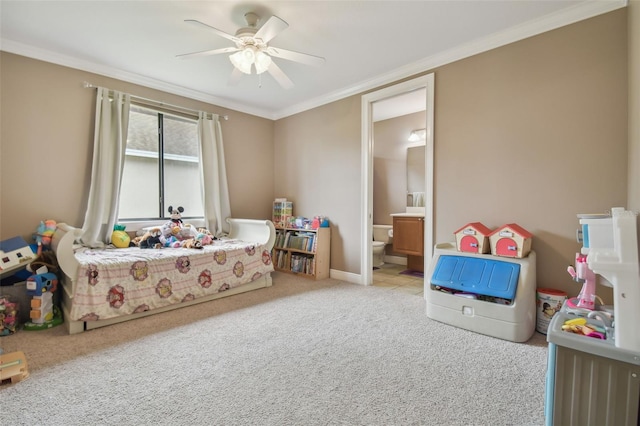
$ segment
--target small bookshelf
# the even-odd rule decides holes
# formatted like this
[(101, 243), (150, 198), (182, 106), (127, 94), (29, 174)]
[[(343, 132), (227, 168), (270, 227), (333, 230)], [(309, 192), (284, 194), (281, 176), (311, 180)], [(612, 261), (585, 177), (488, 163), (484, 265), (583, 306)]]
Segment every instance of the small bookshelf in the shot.
[(272, 259), (275, 270), (299, 275), (308, 278), (317, 280), (329, 277), (330, 259), (330, 227), (321, 227), (317, 229), (303, 229), (280, 227), (276, 226), (276, 240), (272, 252)]

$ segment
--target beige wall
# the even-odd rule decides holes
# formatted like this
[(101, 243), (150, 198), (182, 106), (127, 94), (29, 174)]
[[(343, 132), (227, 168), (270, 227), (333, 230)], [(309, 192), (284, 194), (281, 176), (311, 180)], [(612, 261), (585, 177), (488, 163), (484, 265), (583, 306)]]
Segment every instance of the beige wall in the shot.
[[(452, 232), (469, 221), (481, 221), (491, 227), (514, 221), (534, 233), (533, 249), (538, 253), (538, 286), (563, 289), (575, 295), (579, 289), (565, 272), (579, 246), (574, 239), (578, 213), (605, 211), (614, 206), (640, 207), (637, 185), (640, 167), (638, 127), (638, 53), (631, 52), (632, 34), (639, 35), (638, 1), (632, 0), (629, 7), (434, 69), (435, 77), (435, 241), (452, 240)], [(8, 54), (1, 53), (0, 237), (7, 238), (18, 234), (28, 238), (40, 219), (51, 218), (81, 226), (89, 186), (94, 93), (81, 87), (84, 80), (145, 97), (231, 115), (223, 125), (233, 216), (270, 217), (273, 197), (287, 197), (294, 202), (294, 214), (303, 216), (326, 215), (332, 222), (331, 269), (360, 274), (361, 172), (360, 95), (350, 97), (274, 122), (116, 80)], [(627, 122), (627, 111), (636, 113)], [(636, 94), (628, 99), (628, 87)]]
[(581, 288), (569, 279), (565, 266), (574, 263), (575, 252), (581, 247), (576, 243), (577, 213), (604, 212), (615, 206), (626, 206), (627, 166), (627, 141), (626, 10), (620, 10), (454, 63), (436, 71), (436, 107), (435, 138), (436, 160), (436, 241), (449, 238), (450, 232), (471, 221), (480, 221), (491, 228), (514, 221), (534, 234), (533, 248), (538, 254), (538, 286), (558, 288), (575, 295)]
[[(603, 212), (614, 206), (626, 206), (627, 196), (627, 9), (622, 9), (515, 43), (435, 69), (435, 241), (453, 240), (452, 232), (468, 222), (479, 221), (492, 228), (514, 221), (535, 234), (533, 248), (538, 254), (538, 286), (563, 289), (573, 294), (580, 290), (565, 272), (579, 247), (575, 239), (576, 213)], [(276, 152), (288, 154), (276, 157), (276, 192), (292, 198), (297, 214), (314, 214), (320, 209), (331, 218), (333, 226), (331, 268), (356, 274), (360, 272), (360, 116), (359, 95), (329, 105), (279, 120), (275, 128)], [(320, 147), (323, 155), (312, 163), (297, 161), (301, 154)]]
[[(31, 235), (40, 220), (51, 219), (79, 226), (83, 224), (90, 180), (93, 136), (95, 90), (82, 87), (84, 81), (166, 103), (228, 115), (230, 120), (221, 122), (227, 166), (232, 216), (249, 218), (270, 218), (273, 197), (274, 167), (273, 121), (222, 108), (132, 84), (77, 70), (2, 52), (0, 58), (1, 115), (0, 184), (0, 239), (21, 236), (32, 243)], [(178, 205), (181, 200), (172, 200)]]
[(327, 216), (331, 223), (331, 269), (359, 273), (360, 251), (360, 175), (360, 96), (352, 96), (327, 105), (280, 120), (275, 123), (274, 137), (276, 154), (275, 165), (275, 192), (277, 197), (285, 197), (293, 202), (293, 215), (310, 217), (321, 215)]

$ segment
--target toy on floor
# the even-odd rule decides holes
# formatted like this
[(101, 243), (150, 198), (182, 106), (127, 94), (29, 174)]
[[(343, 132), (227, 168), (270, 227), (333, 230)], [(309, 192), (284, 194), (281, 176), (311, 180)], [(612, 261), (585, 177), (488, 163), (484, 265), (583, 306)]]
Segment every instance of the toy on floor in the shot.
[(0, 354), (0, 381), (11, 380), (11, 383), (14, 384), (29, 377), (28, 367), (25, 355), (21, 350), (6, 354)]
[(570, 306), (572, 303), (575, 307), (593, 310), (596, 308), (595, 302), (596, 298), (595, 290), (596, 286), (596, 277), (594, 272), (587, 266), (587, 256), (579, 253), (576, 253), (576, 264), (575, 268), (570, 265), (567, 269), (568, 273), (572, 276), (575, 281), (583, 284), (582, 288), (577, 298), (570, 301)]
[(50, 328), (62, 323), (62, 318), (59, 311), (54, 305), (53, 296), (57, 288), (58, 280), (55, 274), (48, 272), (39, 274), (33, 275), (26, 281), (27, 294), (32, 296), (30, 316), (31, 320), (24, 325), (24, 330), (40, 330)]
[(19, 303), (6, 296), (2, 296), (0, 299), (0, 336), (3, 336), (15, 333), (18, 325), (18, 315)]

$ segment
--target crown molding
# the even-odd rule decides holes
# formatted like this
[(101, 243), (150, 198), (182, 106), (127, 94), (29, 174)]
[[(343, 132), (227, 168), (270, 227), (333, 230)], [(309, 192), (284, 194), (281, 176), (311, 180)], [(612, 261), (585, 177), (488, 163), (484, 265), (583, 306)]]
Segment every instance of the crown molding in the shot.
[(567, 9), (508, 29), (457, 47), (396, 69), (390, 72), (308, 101), (277, 111), (274, 119), (280, 119), (336, 101), (351, 96), (369, 91), (374, 89), (418, 74), (422, 74), (441, 66), (481, 53), (530, 37), (587, 19), (622, 8), (627, 6), (628, 0), (590, 0)]
[(10, 40), (0, 38), (0, 50), (19, 55), (105, 76), (159, 90), (222, 107), (272, 120), (277, 120), (386, 85), (480, 53), (577, 22), (627, 6), (629, 0), (589, 0), (557, 13), (552, 14), (477, 40), (447, 51), (404, 66), (392, 71), (313, 99), (276, 111), (269, 111), (244, 105), (198, 91), (104, 65), (60, 54)]
[(22, 56), (92, 73), (159, 90), (217, 106), (273, 120), (273, 115), (270, 111), (254, 108), (210, 95), (203, 92), (187, 88), (116, 68), (64, 55), (6, 39), (0, 39), (0, 50)]

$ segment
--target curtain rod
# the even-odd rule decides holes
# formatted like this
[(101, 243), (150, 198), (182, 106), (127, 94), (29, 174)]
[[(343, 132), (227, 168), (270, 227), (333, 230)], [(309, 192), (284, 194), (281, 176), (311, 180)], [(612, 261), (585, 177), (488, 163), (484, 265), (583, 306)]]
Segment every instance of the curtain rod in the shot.
[[(151, 103), (155, 104), (160, 107), (167, 107), (175, 110), (178, 112), (186, 112), (197, 116), (200, 111), (176, 105), (169, 104), (164, 102), (146, 98), (134, 95), (130, 95), (132, 99), (141, 102)], [(83, 85), (84, 88), (96, 88), (101, 87), (92, 84), (84, 80)], [(226, 121), (228, 120), (228, 115), (223, 115), (219, 116)], [(207, 114), (213, 114), (212, 112)], [(111, 89), (107, 89), (111, 91)]]

